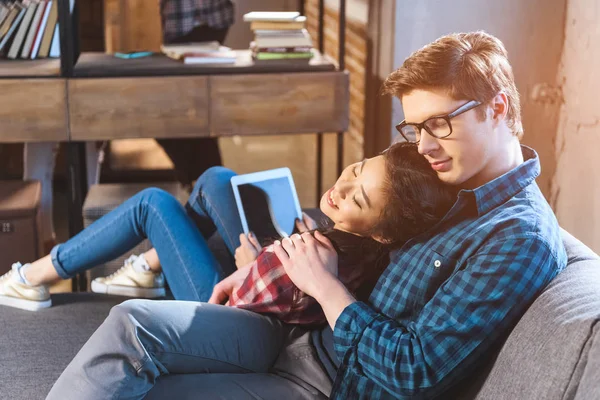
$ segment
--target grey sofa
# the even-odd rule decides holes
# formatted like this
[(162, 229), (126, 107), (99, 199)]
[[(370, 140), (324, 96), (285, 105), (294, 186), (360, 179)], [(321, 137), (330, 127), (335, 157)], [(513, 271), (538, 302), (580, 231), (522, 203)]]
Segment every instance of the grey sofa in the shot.
[[(493, 357), (486, 361), (481, 368), (461, 385), (455, 393), (443, 398), (496, 400), (549, 399), (600, 400), (600, 291), (600, 258), (568, 233), (562, 232), (569, 257), (569, 265), (548, 287), (531, 306)], [(25, 400), (42, 399), (70, 360), (108, 313), (110, 308), (124, 299), (91, 294), (65, 294), (53, 296), (55, 307), (37, 314), (0, 306), (0, 399)], [(169, 387), (176, 384), (180, 393), (184, 387), (188, 393), (177, 399), (208, 399), (195, 384), (194, 374), (162, 377), (147, 398), (152, 399), (170, 398)], [(240, 393), (240, 399), (250, 398)]]

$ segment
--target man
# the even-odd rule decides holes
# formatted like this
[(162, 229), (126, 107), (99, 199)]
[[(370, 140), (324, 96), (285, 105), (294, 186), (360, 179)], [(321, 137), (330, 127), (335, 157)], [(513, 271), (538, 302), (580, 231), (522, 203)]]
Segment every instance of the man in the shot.
[[(406, 140), (417, 142), (419, 150), (442, 180), (461, 189), (454, 207), (435, 228), (408, 241), (402, 249), (391, 254), (391, 261), (366, 303), (356, 301), (336, 277), (337, 259), (330, 243), (319, 233), (296, 235), (273, 246), (294, 284), (321, 304), (332, 330), (314, 331), (309, 335), (283, 326), (278, 321), (256, 314), (235, 313), (219, 305), (133, 301), (116, 307), (57, 382), (48, 398), (98, 398), (129, 394), (131, 398), (142, 398), (152, 387), (155, 379), (167, 373), (206, 372), (195, 381), (204, 398), (321, 398), (328, 396), (335, 399), (442, 398), (488, 356), (545, 286), (567, 265), (556, 219), (534, 181), (541, 170), (536, 152), (518, 143), (522, 133), (519, 99), (504, 46), (498, 39), (482, 32), (447, 35), (411, 55), (385, 82), (385, 91), (401, 98), (406, 118), (397, 128)], [(223, 302), (244, 279), (249, 269), (241, 268), (216, 286), (210, 303)]]
[[(160, 8), (163, 31), (163, 43), (168, 44), (215, 41), (223, 43), (230, 27), (234, 22), (234, 4), (229, 0), (160, 0)], [(174, 164), (178, 180), (188, 186), (209, 167), (222, 164), (217, 138), (192, 138), (190, 139), (156, 139), (163, 148)]]

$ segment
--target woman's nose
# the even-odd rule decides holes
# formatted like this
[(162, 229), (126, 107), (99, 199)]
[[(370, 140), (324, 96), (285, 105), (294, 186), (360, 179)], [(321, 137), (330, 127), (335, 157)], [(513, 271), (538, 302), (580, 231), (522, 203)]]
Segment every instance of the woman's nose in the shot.
[(338, 193), (340, 197), (340, 198), (344, 199), (346, 196), (351, 186), (349, 182), (345, 181), (342, 181), (338, 186)]

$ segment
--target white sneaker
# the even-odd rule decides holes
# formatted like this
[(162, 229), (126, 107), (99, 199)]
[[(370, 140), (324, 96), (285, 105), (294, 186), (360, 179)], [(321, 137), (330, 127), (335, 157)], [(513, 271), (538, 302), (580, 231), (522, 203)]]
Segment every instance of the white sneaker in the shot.
[(165, 281), (162, 273), (155, 273), (152, 271), (145, 271), (138, 268), (134, 267), (134, 263), (138, 257), (133, 255), (125, 261), (124, 266), (111, 275), (94, 279), (91, 284), (91, 290), (96, 293), (145, 298), (153, 298), (165, 296)]
[(48, 287), (43, 285), (37, 286), (31, 286), (23, 282), (18, 271), (22, 266), (20, 263), (14, 263), (10, 271), (0, 277), (0, 305), (3, 305), (31, 311), (37, 311), (46, 308), (51, 307), (52, 304)]

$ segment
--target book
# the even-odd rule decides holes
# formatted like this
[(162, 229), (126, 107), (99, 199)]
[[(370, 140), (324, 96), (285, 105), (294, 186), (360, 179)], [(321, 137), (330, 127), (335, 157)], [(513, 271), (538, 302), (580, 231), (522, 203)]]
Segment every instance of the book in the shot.
[(48, 57), (53, 36), (54, 31), (57, 23), (58, 17), (58, 0), (53, 0), (51, 6), (51, 7), (46, 26), (40, 46), (38, 57), (43, 58)]
[(52, 58), (56, 58), (60, 57), (61, 52), (60, 47), (59, 26), (58, 22), (55, 27), (49, 52), (49, 57)]
[(250, 49), (254, 52), (278, 53), (303, 52), (311, 52), (313, 47), (309, 46), (303, 46), (281, 47), (257, 47), (256, 42), (250, 42)]
[(309, 33), (304, 29), (299, 30), (254, 30), (255, 37), (303, 37)]
[(9, 51), (7, 57), (11, 59), (16, 59), (25, 39), (25, 35), (26, 35), (31, 24), (31, 21), (36, 10), (37, 3), (31, 3), (27, 8), (26, 12), (16, 34)]
[(45, 4), (45, 7), (43, 12), (41, 21), (39, 25), (34, 39), (30, 56), (31, 60), (37, 58), (42, 39), (45, 31), (46, 26), (52, 5), (52, 1), (48, 0)]
[(0, 42), (0, 51), (4, 50), (4, 49), (8, 44), (10, 40), (10, 39), (16, 31), (27, 10), (25, 9), (27, 8), (23, 8), (18, 11), (18, 12), (17, 16), (12, 23), (7, 33), (3, 36), (1, 41)]
[(235, 51), (229, 51), (225, 52), (218, 52), (196, 53), (189, 53), (185, 55), (182, 59), (184, 64), (231, 64), (235, 63), (237, 59), (237, 55)]
[(31, 24), (29, 29), (25, 40), (23, 46), (21, 53), (21, 58), (29, 58), (32, 48), (34, 39), (40, 24), (42, 16), (45, 10), (46, 2), (41, 2), (37, 4), (35, 9), (35, 13), (32, 19)]
[(256, 21), (295, 21), (296, 18), (300, 16), (300, 12), (258, 12), (249, 12), (243, 16), (243, 20), (247, 22)]
[[(57, 21), (54, 31), (49, 53), (49, 57), (53, 58), (57, 58), (61, 56), (60, 37), (59, 33), (60, 31), (59, 24)], [(74, 8), (75, 0), (69, 0), (70, 10), (71, 15)]]
[(5, 18), (8, 14), (10, 12), (10, 8), (2, 3), (0, 3), (0, 24), (2, 24), (3, 23)]
[(300, 37), (255, 37), (255, 42), (257, 47), (261, 48), (276, 47), (312, 47), (312, 41), (309, 35), (307, 34)]
[(3, 38), (8, 32), (12, 26), (14, 21), (18, 15), (19, 11), (17, 7), (12, 7), (8, 12), (4, 20), (0, 26), (0, 38)]
[(179, 59), (183, 54), (190, 53), (201, 53), (217, 51), (222, 51), (231, 50), (230, 48), (223, 46), (222, 47), (218, 41), (212, 41), (208, 42), (196, 42), (180, 44), (166, 45), (161, 45), (161, 52), (170, 57), (175, 59)]
[(299, 53), (301, 52), (279, 53), (270, 53), (260, 52), (253, 55), (254, 59), (259, 60), (272, 60), (295, 59), (309, 59), (313, 57), (313, 52), (305, 52)]
[(306, 17), (300, 16), (291, 21), (252, 21), (250, 27), (251, 31), (262, 30), (294, 30), (301, 29), (305, 28)]

